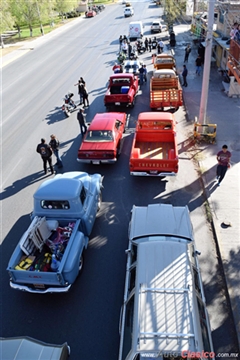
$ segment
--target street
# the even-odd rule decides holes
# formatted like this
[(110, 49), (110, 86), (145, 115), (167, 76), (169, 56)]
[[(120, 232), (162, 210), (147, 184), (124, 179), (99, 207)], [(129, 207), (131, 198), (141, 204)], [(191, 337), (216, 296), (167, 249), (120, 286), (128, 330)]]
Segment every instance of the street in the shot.
[[(120, 35), (128, 34), (128, 25), (133, 18), (123, 18), (123, 4), (118, 3), (109, 6), (97, 16), (91, 19), (81, 19), (66, 30), (62, 29), (46, 41), (42, 40), (34, 49), (5, 67), (2, 72), (2, 164), (2, 243), (0, 248), (1, 264), (1, 318), (0, 336), (5, 337), (27, 335), (46, 342), (59, 344), (67, 341), (71, 348), (71, 360), (117, 360), (119, 341), (118, 327), (124, 287), (126, 260), (125, 250), (128, 244), (128, 226), (132, 205), (144, 206), (148, 204), (161, 202), (181, 206), (188, 205), (195, 233), (197, 247), (202, 254), (199, 258), (210, 320), (215, 353), (236, 351), (234, 334), (231, 315), (222, 285), (222, 272), (218, 265), (217, 255), (211, 227), (206, 218), (202, 185), (188, 149), (189, 128), (184, 107), (180, 108), (175, 114), (177, 122), (179, 158), (180, 162), (178, 175), (174, 178), (130, 177), (128, 163), (137, 116), (140, 112), (149, 111), (149, 84), (142, 84), (133, 109), (116, 109), (116, 111), (126, 111), (129, 115), (129, 121), (118, 162), (114, 165), (102, 165), (98, 166), (79, 164), (76, 160), (81, 137), (75, 111), (66, 119), (61, 109), (62, 99), (69, 90), (75, 94), (74, 99), (78, 103), (78, 97), (76, 83), (81, 75), (84, 79), (89, 93), (90, 106), (86, 111), (88, 123), (96, 113), (105, 111), (103, 100), (108, 78), (112, 71), (119, 45), (118, 39)], [(91, 235), (89, 248), (86, 252), (84, 269), (82, 274), (67, 294), (55, 294), (41, 295), (24, 293), (12, 290), (9, 285), (9, 278), (6, 269), (8, 261), (23, 232), (30, 223), (29, 215), (32, 210), (32, 194), (47, 177), (43, 175), (41, 158), (36, 152), (36, 147), (42, 136), (49, 142), (51, 133), (59, 138), (61, 145), (60, 151), (64, 166), (61, 172), (74, 171), (85, 171), (91, 174), (98, 173), (104, 176), (103, 202)], [(150, 23), (161, 14), (161, 10), (148, 1), (133, 2), (135, 14), (133, 20), (142, 20), (145, 26), (144, 35), (150, 37)], [(151, 53), (144, 53), (141, 58), (147, 66), (148, 70), (152, 70)], [(180, 50), (175, 49), (176, 59)]]

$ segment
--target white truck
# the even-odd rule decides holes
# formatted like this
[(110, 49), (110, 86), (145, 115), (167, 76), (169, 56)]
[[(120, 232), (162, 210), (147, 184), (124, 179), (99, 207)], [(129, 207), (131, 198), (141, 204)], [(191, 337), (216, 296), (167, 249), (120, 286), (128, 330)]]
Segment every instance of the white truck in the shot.
[(197, 257), (199, 253), (195, 248), (193, 233), (188, 207), (176, 207), (166, 204), (152, 204), (145, 207), (133, 206), (129, 231), (129, 245), (126, 251), (127, 257), (126, 275), (123, 305), (121, 311), (119, 328), (120, 334), (120, 346), (118, 360), (141, 360), (148, 358), (163, 360), (170, 360), (174, 358), (180, 360), (193, 358), (198, 359), (214, 358), (210, 327), (206, 306), (199, 266)]

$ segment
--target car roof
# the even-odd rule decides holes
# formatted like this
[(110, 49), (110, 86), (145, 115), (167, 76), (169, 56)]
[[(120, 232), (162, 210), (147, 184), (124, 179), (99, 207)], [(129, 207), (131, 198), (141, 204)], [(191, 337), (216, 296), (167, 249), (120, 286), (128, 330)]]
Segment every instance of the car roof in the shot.
[(97, 113), (94, 117), (88, 129), (88, 131), (99, 130), (113, 130), (115, 125), (116, 120), (119, 120), (123, 122), (125, 121), (126, 115), (125, 113), (115, 112), (110, 112), (108, 113)]
[(143, 121), (150, 120), (148, 121), (159, 120), (167, 120), (174, 121), (174, 115), (172, 113), (162, 112), (141, 112), (138, 117), (138, 121)]
[(159, 24), (160, 26), (161, 22), (159, 21), (153, 21), (152, 24)]
[(127, 60), (124, 62), (124, 66), (129, 65), (127, 66), (132, 65), (139, 65), (140, 67), (141, 63), (139, 60)]

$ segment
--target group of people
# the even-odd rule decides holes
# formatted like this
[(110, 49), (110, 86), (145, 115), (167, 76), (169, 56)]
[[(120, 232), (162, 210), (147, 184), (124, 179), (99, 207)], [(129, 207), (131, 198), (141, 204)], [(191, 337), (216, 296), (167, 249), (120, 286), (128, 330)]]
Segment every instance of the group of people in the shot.
[[(204, 55), (205, 49), (203, 45), (201, 43), (198, 48), (198, 56), (195, 61), (196, 71), (196, 73), (199, 77), (201, 74), (202, 66), (204, 63)], [(187, 87), (188, 85), (187, 80), (188, 70), (185, 64), (184, 64), (182, 74), (183, 82), (182, 86)], [(189, 43), (185, 49), (184, 63), (189, 63), (188, 62), (189, 56), (191, 52), (191, 46)]]
[(41, 143), (38, 144), (36, 150), (40, 155), (42, 159), (43, 163), (43, 168), (46, 175), (47, 173), (47, 164), (48, 164), (50, 168), (51, 174), (55, 174), (55, 172), (52, 163), (52, 154), (54, 154), (56, 158), (57, 163), (55, 164), (59, 167), (57, 168), (62, 168), (63, 164), (61, 158), (59, 154), (59, 149), (60, 143), (56, 136), (53, 133), (50, 137), (50, 141), (48, 145), (46, 142), (46, 139), (44, 138), (41, 139)]
[(240, 45), (240, 24), (236, 22), (235, 22), (232, 27), (230, 33), (230, 35), (231, 39), (232, 39), (239, 43)]

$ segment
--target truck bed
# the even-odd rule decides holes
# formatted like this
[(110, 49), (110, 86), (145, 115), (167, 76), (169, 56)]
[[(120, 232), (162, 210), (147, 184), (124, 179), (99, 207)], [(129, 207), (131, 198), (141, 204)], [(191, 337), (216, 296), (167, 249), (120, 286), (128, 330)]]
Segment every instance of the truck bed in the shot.
[(158, 141), (160, 142), (136, 142), (135, 147), (140, 149), (140, 153), (139, 158), (142, 159), (155, 159), (159, 160), (168, 159), (169, 150), (173, 149), (173, 143), (171, 142), (162, 142)]

